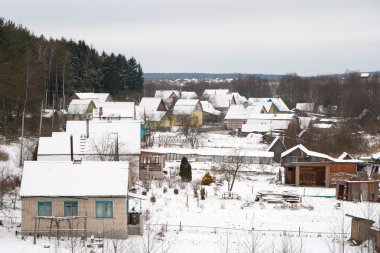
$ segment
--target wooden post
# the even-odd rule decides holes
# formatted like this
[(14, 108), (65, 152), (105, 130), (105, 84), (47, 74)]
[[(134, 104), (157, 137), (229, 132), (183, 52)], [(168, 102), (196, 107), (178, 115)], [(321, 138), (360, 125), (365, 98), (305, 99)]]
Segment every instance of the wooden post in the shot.
[(325, 170), (325, 187), (329, 188), (327, 187), (329, 187), (330, 179), (330, 165), (326, 165)]
[(36, 244), (36, 237), (37, 223), (37, 216), (35, 219), (34, 231), (33, 244)]
[(297, 188), (300, 184), (300, 166), (298, 165), (296, 166), (295, 175), (295, 186), (297, 186)]
[(85, 235), (85, 240), (87, 240), (87, 212), (85, 217), (84, 224), (85, 234), (84, 237)]
[(51, 236), (51, 232), (53, 223), (53, 219), (51, 219), (49, 230), (49, 238)]

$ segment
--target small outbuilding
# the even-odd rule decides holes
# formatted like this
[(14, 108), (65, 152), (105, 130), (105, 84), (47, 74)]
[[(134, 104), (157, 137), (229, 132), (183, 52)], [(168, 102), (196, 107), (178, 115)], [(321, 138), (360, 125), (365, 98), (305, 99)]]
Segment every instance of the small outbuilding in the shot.
[(373, 239), (371, 229), (372, 226), (375, 222), (372, 220), (354, 216), (349, 214), (346, 214), (346, 216), (352, 218), (351, 225), (351, 235), (349, 240), (348, 241), (352, 243), (354, 245), (359, 245), (363, 243), (364, 241)]
[(379, 181), (375, 180), (370, 181), (338, 181), (336, 187), (336, 198), (338, 199), (350, 201), (379, 201)]
[(141, 151), (139, 171), (139, 179), (145, 181), (147, 180), (158, 179), (160, 180), (164, 178), (164, 175), (163, 170), (165, 166), (165, 160), (166, 154), (159, 153), (157, 152)]

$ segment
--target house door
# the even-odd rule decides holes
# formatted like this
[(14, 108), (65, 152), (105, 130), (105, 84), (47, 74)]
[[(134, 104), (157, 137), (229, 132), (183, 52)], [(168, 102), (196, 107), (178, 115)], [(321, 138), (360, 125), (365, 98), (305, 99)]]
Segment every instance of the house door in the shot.
[(325, 169), (323, 168), (317, 168), (316, 171), (316, 186), (325, 186)]

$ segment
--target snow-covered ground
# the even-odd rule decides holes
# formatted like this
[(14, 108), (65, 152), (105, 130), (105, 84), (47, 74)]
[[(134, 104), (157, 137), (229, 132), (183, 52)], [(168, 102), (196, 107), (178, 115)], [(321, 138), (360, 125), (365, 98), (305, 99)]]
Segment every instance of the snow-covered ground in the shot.
[[(198, 252), (252, 252), (252, 245), (257, 249), (253, 252), (342, 252), (342, 246), (344, 241), (345, 252), (354, 252), (367, 251), (366, 244), (354, 247), (348, 245), (351, 219), (344, 215), (349, 214), (376, 220), (380, 219), (380, 203), (358, 203), (337, 201), (334, 197), (336, 189), (313, 187), (294, 187), (275, 184), (276, 174), (279, 170), (279, 166), (265, 166), (253, 165), (245, 172), (241, 172), (233, 188), (233, 192), (239, 195), (241, 199), (223, 199), (222, 194), (227, 191), (227, 183), (218, 186), (214, 184), (205, 187), (207, 194), (206, 200), (195, 199), (193, 187), (202, 177), (206, 171), (210, 171), (218, 180), (223, 182), (223, 175), (215, 175), (211, 168), (215, 163), (192, 163), (193, 179), (192, 183), (182, 183), (173, 175), (178, 174), (179, 162), (167, 162), (166, 167), (167, 171), (172, 173), (163, 181), (153, 181), (147, 195), (156, 197), (155, 204), (148, 201), (141, 203), (144, 214), (149, 209), (149, 218), (146, 222), (148, 228), (143, 237), (137, 236), (130, 236), (128, 240), (121, 242), (125, 248), (123, 252), (147, 252), (136, 250), (136, 247), (144, 247), (153, 235), (156, 249), (151, 252), (189, 253)], [(69, 241), (63, 239), (58, 242), (55, 238), (49, 239), (45, 237), (37, 240), (37, 244), (33, 246), (33, 238), (29, 236), (23, 239), (20, 235), (15, 236), (15, 231), (20, 231), (20, 209), (2, 212), (0, 219), (4, 224), (0, 228), (0, 252), (18, 253), (41, 252), (51, 253), (56, 252), (72, 252)], [(302, 203), (295, 206), (254, 202), (257, 192), (266, 190), (278, 192), (289, 191), (303, 196)], [(10, 154), (9, 164), (18, 173), (22, 171), (18, 168), (18, 145), (0, 146), (1, 150)], [(112, 240), (107, 240), (105, 249), (76, 247), (74, 252), (112, 252)], [(130, 208), (140, 209), (140, 202), (136, 200), (130, 203)], [(213, 136), (220, 142), (224, 137)], [(174, 194), (175, 187), (179, 190), (179, 194)], [(229, 136), (226, 142), (233, 143)], [(241, 208), (248, 201), (249, 206)], [(341, 233), (346, 233), (343, 241)], [(155, 236), (159, 232), (164, 232), (159, 236)], [(335, 208), (339, 202), (341, 207)], [(139, 193), (144, 189), (138, 188)]]

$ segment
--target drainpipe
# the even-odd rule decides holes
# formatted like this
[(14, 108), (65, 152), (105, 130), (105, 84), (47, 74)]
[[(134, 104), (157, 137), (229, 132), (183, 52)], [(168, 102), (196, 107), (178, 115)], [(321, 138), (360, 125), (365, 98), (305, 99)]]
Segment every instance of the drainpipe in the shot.
[(86, 138), (89, 138), (89, 118), (86, 118)]
[(70, 147), (71, 161), (74, 161), (73, 152), (73, 136), (71, 133), (70, 138)]

